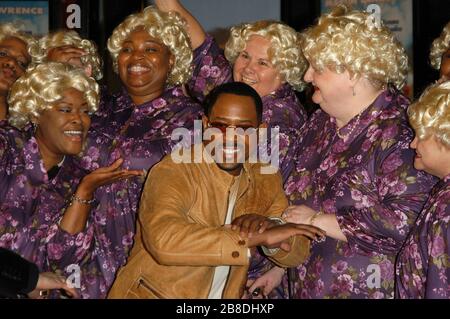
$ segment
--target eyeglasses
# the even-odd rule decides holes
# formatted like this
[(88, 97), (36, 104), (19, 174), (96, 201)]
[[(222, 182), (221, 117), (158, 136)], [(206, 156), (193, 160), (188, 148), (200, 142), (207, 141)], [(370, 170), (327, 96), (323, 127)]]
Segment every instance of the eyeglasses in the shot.
[[(230, 125), (222, 123), (214, 122), (210, 122), (209, 124), (208, 122), (208, 127), (216, 128), (220, 130), (223, 134), (225, 134), (227, 130), (227, 128), (236, 129), (241, 129), (244, 131), (245, 131), (250, 128), (256, 130), (258, 129), (250, 125)], [(237, 131), (237, 134), (239, 134), (239, 131)]]

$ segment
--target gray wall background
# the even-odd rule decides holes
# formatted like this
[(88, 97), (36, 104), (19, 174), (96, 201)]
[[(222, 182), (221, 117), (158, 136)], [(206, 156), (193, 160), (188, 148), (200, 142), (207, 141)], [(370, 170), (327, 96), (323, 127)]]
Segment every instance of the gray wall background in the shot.
[(210, 31), (219, 28), (228, 28), (238, 23), (247, 22), (264, 19), (280, 19), (280, 0), (182, 0), (183, 5), (200, 21), (206, 30)]
[[(228, 33), (226, 32), (231, 26), (245, 22), (249, 22), (266, 19), (280, 20), (281, 14), (281, 9), (280, 0), (181, 0), (181, 2), (200, 22), (207, 32), (212, 33), (218, 42), (222, 43), (226, 40)], [(154, 1), (148, 1), (149, 4)]]

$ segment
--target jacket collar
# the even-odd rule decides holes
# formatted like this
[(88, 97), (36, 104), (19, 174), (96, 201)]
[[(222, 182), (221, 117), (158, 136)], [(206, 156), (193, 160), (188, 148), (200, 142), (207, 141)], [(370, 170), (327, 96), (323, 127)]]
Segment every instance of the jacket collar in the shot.
[[(222, 184), (230, 188), (233, 182), (234, 176), (223, 170), (219, 168), (212, 157), (207, 153), (209, 152), (204, 152), (204, 146), (202, 142), (201, 146), (201, 150), (203, 154), (203, 158), (202, 159), (209, 168), (213, 176), (215, 176), (217, 182)], [(254, 178), (253, 173), (253, 168), (254, 164), (248, 162), (244, 162), (242, 167), (241, 174), (240, 184), (238, 194), (238, 199), (246, 191), (251, 183), (253, 183)], [(195, 144), (190, 148), (193, 153)]]

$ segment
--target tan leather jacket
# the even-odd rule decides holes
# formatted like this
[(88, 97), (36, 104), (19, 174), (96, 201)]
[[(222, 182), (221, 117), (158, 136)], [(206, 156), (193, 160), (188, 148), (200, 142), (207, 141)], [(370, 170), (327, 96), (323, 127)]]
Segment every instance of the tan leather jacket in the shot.
[[(140, 206), (135, 243), (127, 263), (119, 272), (116, 280), (109, 294), (109, 298), (207, 298), (211, 287), (215, 266), (222, 265), (231, 265), (229, 276), (223, 294), (223, 298), (239, 298), (243, 293), (249, 261), (247, 243), (238, 233), (222, 226), (227, 212), (228, 193), (233, 179), (231, 175), (217, 167), (215, 163), (209, 164), (205, 163), (179, 164), (173, 163), (170, 154), (152, 169), (145, 184)], [(264, 175), (260, 173), (261, 164), (245, 164), (238, 192), (233, 218), (249, 213), (254, 213), (270, 216), (280, 216), (288, 204), (281, 185), (281, 178), (280, 174)], [(304, 261), (309, 253), (309, 240), (302, 236), (297, 236), (292, 241), (291, 254), (281, 251), (272, 257), (279, 264), (285, 266), (294, 266)]]

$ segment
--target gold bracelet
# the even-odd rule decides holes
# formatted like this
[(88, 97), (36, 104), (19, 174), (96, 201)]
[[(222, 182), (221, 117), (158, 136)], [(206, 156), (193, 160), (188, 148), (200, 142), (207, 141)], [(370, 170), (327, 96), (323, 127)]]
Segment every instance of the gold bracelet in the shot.
[(73, 204), (73, 202), (77, 202), (84, 205), (90, 205), (94, 203), (95, 202), (95, 198), (93, 198), (90, 200), (83, 199), (74, 194), (73, 194), (71, 198), (71, 202), (69, 206)]

